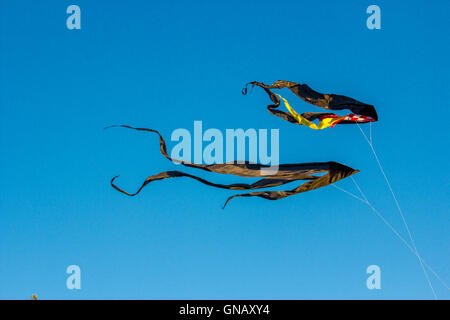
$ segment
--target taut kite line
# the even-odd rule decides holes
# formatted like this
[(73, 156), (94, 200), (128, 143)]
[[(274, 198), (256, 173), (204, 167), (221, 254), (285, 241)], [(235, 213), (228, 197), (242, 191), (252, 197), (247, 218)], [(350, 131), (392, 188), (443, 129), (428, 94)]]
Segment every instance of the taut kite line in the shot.
[[(288, 81), (279, 80), (270, 85), (254, 81), (247, 84), (242, 91), (245, 96), (248, 85), (258, 86), (264, 89), (274, 104), (267, 107), (269, 112), (289, 122), (307, 126), (313, 129), (323, 129), (328, 127), (332, 127), (337, 124), (349, 124), (373, 122), (378, 120), (377, 114), (373, 105), (369, 105), (348, 97), (342, 95), (330, 94), (323, 94), (315, 91), (305, 84), (300, 84)], [(275, 94), (269, 89), (282, 89), (287, 88), (297, 96), (306, 102), (325, 109), (334, 110), (341, 110), (348, 109), (354, 113), (342, 116), (331, 113), (319, 112), (310, 112), (298, 114), (281, 95)], [(277, 109), (280, 105), (280, 97), (290, 113), (278, 110)], [(319, 118), (319, 124), (311, 122)]]
[[(118, 125), (105, 128), (120, 127), (141, 131), (156, 133), (159, 137), (161, 154), (169, 160), (183, 165), (189, 167), (222, 174), (230, 174), (242, 177), (263, 177), (263, 178), (251, 184), (239, 183), (225, 185), (213, 183), (202, 178), (179, 171), (166, 171), (147, 177), (138, 190), (134, 193), (130, 193), (116, 186), (114, 182), (118, 176), (112, 178), (111, 183), (112, 187), (125, 194), (131, 196), (135, 196), (147, 185), (153, 181), (179, 177), (189, 177), (207, 185), (219, 188), (234, 190), (251, 190), (279, 186), (299, 180), (309, 180), (298, 187), (291, 190), (281, 191), (258, 191), (230, 196), (226, 201), (223, 207), (224, 208), (231, 199), (235, 197), (250, 197), (255, 196), (271, 200), (277, 200), (282, 198), (300, 193), (309, 191), (329, 185), (359, 172), (347, 166), (334, 162), (310, 163), (284, 164), (280, 164), (276, 173), (269, 170), (270, 166), (254, 163), (237, 163), (233, 162), (218, 164), (195, 164), (190, 162), (173, 159), (168, 155), (166, 144), (161, 134), (156, 130), (144, 128), (137, 128), (125, 125)], [(327, 173), (320, 176), (315, 176), (312, 174), (320, 174)]]

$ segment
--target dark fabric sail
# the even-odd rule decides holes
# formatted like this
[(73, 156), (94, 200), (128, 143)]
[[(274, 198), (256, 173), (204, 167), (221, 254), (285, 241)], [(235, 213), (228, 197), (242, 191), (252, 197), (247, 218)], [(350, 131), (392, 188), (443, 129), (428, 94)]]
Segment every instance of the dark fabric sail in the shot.
[[(242, 91), (243, 95), (247, 94), (248, 85), (257, 86), (264, 89), (273, 103), (267, 107), (270, 113), (290, 122), (309, 126), (315, 129), (322, 129), (326, 127), (332, 127), (336, 124), (348, 124), (372, 122), (378, 120), (378, 115), (373, 105), (366, 104), (346, 96), (334, 94), (323, 94), (313, 90), (308, 85), (287, 81), (279, 80), (270, 85), (267, 85), (263, 83), (254, 81), (247, 84)], [(309, 112), (298, 115), (290, 107), (285, 99), (271, 91), (271, 89), (282, 89), (287, 88), (293, 93), (304, 101), (318, 107), (330, 110), (341, 110), (348, 109), (354, 113), (343, 117), (331, 113), (323, 112)], [(283, 99), (290, 112), (288, 113), (277, 109), (280, 105), (280, 98)], [(311, 122), (317, 119), (324, 121), (322, 127), (318, 128)]]
[[(121, 127), (141, 131), (156, 133), (159, 137), (160, 147), (161, 154), (169, 160), (183, 165), (189, 167), (222, 174), (229, 174), (242, 177), (256, 177), (261, 179), (251, 184), (239, 183), (225, 185), (211, 182), (199, 177), (180, 171), (167, 171), (147, 177), (138, 190), (134, 193), (130, 193), (118, 187), (114, 182), (118, 176), (112, 178), (111, 183), (112, 187), (125, 194), (131, 196), (137, 195), (145, 186), (154, 181), (170, 178), (182, 177), (186, 177), (194, 179), (204, 184), (219, 188), (234, 190), (252, 190), (279, 186), (299, 180), (308, 180), (305, 183), (291, 190), (281, 191), (258, 191), (230, 196), (225, 203), (224, 208), (231, 199), (235, 197), (250, 197), (255, 196), (271, 200), (277, 200), (289, 196), (323, 187), (350, 176), (360, 171), (335, 162), (309, 163), (285, 164), (280, 164), (276, 172), (270, 171), (270, 166), (250, 162), (240, 163), (236, 162), (216, 164), (195, 164), (190, 162), (173, 159), (168, 155), (166, 144), (161, 134), (156, 130), (144, 128), (137, 128), (125, 125), (121, 125), (104, 128)], [(320, 176), (313, 175), (327, 173)]]

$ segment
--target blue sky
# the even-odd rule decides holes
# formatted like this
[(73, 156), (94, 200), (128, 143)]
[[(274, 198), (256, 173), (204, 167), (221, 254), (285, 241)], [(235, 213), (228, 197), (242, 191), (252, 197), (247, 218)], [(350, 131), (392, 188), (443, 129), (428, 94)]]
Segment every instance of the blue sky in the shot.
[[(195, 2), (109, 1), (1, 1), (0, 102), (0, 214), (0, 298), (25, 299), (35, 292), (42, 299), (433, 299), (417, 259), (367, 206), (331, 186), (277, 201), (254, 198), (236, 198), (223, 212), (221, 207), (226, 198), (236, 192), (212, 188), (189, 179), (177, 179), (155, 182), (133, 199), (114, 191), (109, 184), (110, 177), (121, 173), (120, 186), (134, 190), (149, 174), (179, 169), (160, 155), (157, 137), (124, 130), (102, 130), (110, 124), (126, 124), (157, 129), (168, 139), (175, 128), (193, 129), (193, 120), (202, 120), (204, 128), (280, 128), (280, 163), (338, 161), (361, 171), (354, 177), (373, 205), (407, 238), (400, 216), (367, 143), (356, 126), (340, 126), (320, 132), (291, 124), (269, 114), (265, 107), (269, 102), (266, 94), (257, 87), (246, 96), (240, 95), (244, 83), (255, 80), (268, 83), (280, 79), (306, 83), (318, 91), (343, 94), (376, 106), (380, 120), (373, 125), (373, 141), (423, 257), (446, 282), (450, 283), (449, 192), (449, 135), (445, 120), (450, 118), (448, 1), (421, 2), (365, 1), (257, 1)], [(82, 290), (66, 290), (66, 267), (73, 264), (81, 266)], [(66, 7), (73, 3), (81, 7), (82, 30), (66, 29)], [(366, 8), (373, 3), (381, 6), (381, 30), (366, 29)], [(381, 290), (366, 289), (366, 268), (373, 264), (381, 266)], [(283, 92), (297, 112), (320, 111)], [(449, 299), (449, 291), (430, 274), (438, 298)], [(236, 182), (232, 177), (209, 176), (186, 168), (188, 172), (218, 181)], [(358, 193), (350, 178), (338, 183), (341, 188)]]

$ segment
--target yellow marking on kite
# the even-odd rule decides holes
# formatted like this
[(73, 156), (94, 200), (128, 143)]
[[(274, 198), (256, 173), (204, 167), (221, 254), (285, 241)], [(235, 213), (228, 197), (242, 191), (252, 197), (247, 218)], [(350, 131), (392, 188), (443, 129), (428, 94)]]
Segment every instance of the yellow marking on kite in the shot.
[(282, 96), (277, 94), (284, 102), (284, 103), (286, 107), (294, 118), (298, 121), (298, 124), (307, 126), (313, 129), (318, 130), (333, 126), (336, 123), (340, 121), (343, 117), (335, 118), (326, 118), (318, 123), (318, 125), (308, 120), (296, 112)]

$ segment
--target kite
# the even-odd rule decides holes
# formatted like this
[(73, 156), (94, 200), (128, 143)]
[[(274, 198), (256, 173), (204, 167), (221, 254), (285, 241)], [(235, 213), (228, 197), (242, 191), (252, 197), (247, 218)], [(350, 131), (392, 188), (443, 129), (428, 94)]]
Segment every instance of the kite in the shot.
[[(243, 95), (247, 94), (248, 85), (258, 86), (264, 89), (274, 104), (267, 107), (270, 113), (292, 123), (308, 126), (313, 129), (319, 130), (329, 127), (333, 127), (337, 124), (349, 124), (375, 122), (379, 119), (373, 105), (369, 105), (348, 97), (342, 95), (330, 94), (323, 94), (315, 91), (305, 84), (300, 84), (288, 81), (279, 80), (270, 85), (255, 81), (248, 83), (242, 91)], [(287, 88), (297, 96), (306, 102), (325, 109), (334, 110), (341, 110), (348, 109), (353, 113), (343, 116), (339, 116), (333, 113), (317, 112), (309, 112), (299, 115), (281, 95), (275, 94), (269, 89), (282, 89)], [(290, 113), (275, 109), (280, 106), (280, 97)], [(317, 119), (320, 120), (318, 124), (312, 122)]]
[(289, 164), (280, 164), (276, 172), (269, 170), (271, 166), (256, 163), (244, 162), (232, 162), (216, 164), (195, 164), (190, 162), (173, 159), (168, 155), (166, 144), (161, 134), (156, 130), (144, 128), (137, 128), (126, 125), (120, 125), (104, 128), (121, 127), (141, 131), (156, 133), (159, 137), (161, 154), (170, 161), (181, 164), (187, 167), (199, 169), (209, 172), (224, 174), (229, 174), (242, 177), (263, 178), (251, 184), (239, 183), (225, 185), (211, 182), (199, 177), (180, 171), (166, 171), (147, 177), (138, 190), (134, 193), (130, 193), (120, 188), (115, 184), (116, 176), (111, 179), (111, 186), (115, 189), (129, 196), (134, 196), (140, 193), (143, 188), (153, 181), (161, 180), (169, 178), (186, 177), (194, 179), (202, 183), (213, 187), (234, 190), (251, 190), (279, 186), (299, 180), (304, 180), (308, 181), (291, 190), (281, 191), (257, 191), (230, 196), (226, 201), (223, 207), (224, 208), (231, 199), (237, 197), (251, 197), (255, 196), (271, 200), (278, 200), (286, 197), (320, 188), (329, 185), (354, 174), (360, 171), (336, 162), (303, 163)]

